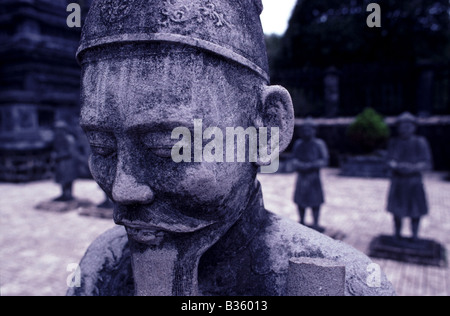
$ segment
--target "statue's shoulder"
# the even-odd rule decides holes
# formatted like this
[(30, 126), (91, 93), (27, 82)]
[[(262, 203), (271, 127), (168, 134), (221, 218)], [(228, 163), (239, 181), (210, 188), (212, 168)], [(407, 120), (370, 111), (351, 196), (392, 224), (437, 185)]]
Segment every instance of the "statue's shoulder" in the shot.
[(319, 138), (316, 138), (314, 139), (316, 144), (321, 147), (325, 147), (326, 149), (327, 145), (326, 143), (323, 139)]
[(294, 144), (293, 149), (294, 150), (301, 146), (304, 142), (302, 139), (297, 139)]
[[(272, 262), (271, 267), (277, 273), (286, 273), (288, 269), (290, 259), (296, 257), (321, 258), (333, 261), (346, 267), (346, 295), (357, 296), (386, 296), (395, 295), (395, 291), (385, 275), (366, 255), (341, 241), (337, 241), (329, 237), (290, 220), (271, 214), (264, 234), (265, 242), (269, 247), (271, 253), (270, 257)], [(372, 282), (373, 277), (379, 277), (380, 282), (376, 282), (377, 287), (371, 287), (375, 283)], [(378, 270), (379, 276), (372, 276), (374, 270)]]
[(128, 244), (128, 238), (124, 227), (117, 226), (101, 235), (90, 245), (81, 261), (79, 268), (81, 277), (79, 286), (68, 289), (67, 296), (122, 296), (133, 295), (134, 291), (134, 285), (132, 277), (131, 262), (131, 256)]
[(419, 146), (429, 146), (429, 143), (426, 137), (418, 135), (414, 136), (414, 138), (415, 142), (419, 144)]

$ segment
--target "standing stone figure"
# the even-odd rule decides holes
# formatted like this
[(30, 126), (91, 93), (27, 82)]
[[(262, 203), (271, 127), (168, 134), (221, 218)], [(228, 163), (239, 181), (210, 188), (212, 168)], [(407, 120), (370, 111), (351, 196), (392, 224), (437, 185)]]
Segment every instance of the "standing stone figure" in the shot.
[(57, 121), (55, 125), (54, 157), (55, 163), (55, 181), (62, 186), (62, 195), (54, 200), (56, 202), (66, 202), (74, 200), (72, 193), (73, 182), (78, 178), (78, 169), (79, 155), (75, 137), (70, 133), (70, 129), (66, 122), (62, 121)]
[(316, 138), (316, 126), (312, 119), (307, 119), (301, 128), (300, 139), (295, 143), (293, 151), (293, 156), (295, 160), (294, 164), (298, 173), (297, 183), (295, 192), (294, 201), (298, 207), (300, 215), (300, 223), (305, 225), (306, 208), (312, 208), (313, 216), (314, 221), (313, 228), (319, 231), (322, 230), (319, 225), (320, 209), (325, 200), (320, 175), (320, 169), (329, 165), (329, 156), (326, 144), (323, 140)]
[(395, 236), (400, 239), (402, 228), (402, 220), (405, 218), (411, 218), (411, 224), (413, 236), (413, 240), (418, 240), (419, 228), (421, 217), (428, 214), (428, 207), (426, 195), (422, 178), (422, 172), (432, 169), (432, 159), (429, 145), (425, 137), (415, 136), (416, 128), (416, 119), (411, 113), (404, 113), (397, 119), (398, 133), (398, 137), (390, 141), (388, 152), (389, 165), (392, 170), (391, 186), (388, 201), (388, 211), (393, 214), (395, 226)]
[(209, 162), (187, 156), (185, 160), (178, 163), (173, 160), (174, 151), (178, 154), (177, 143), (184, 141), (186, 151), (192, 140), (180, 139), (178, 131), (194, 131), (196, 118), (203, 120), (204, 146), (213, 134), (227, 129), (278, 128), (278, 132), (267, 134), (269, 144), (275, 137), (282, 152), (291, 141), (294, 128), (294, 111), (289, 93), (282, 87), (269, 85), (268, 64), (262, 27), (259, 17), (263, 7), (260, 0), (132, 0), (126, 1), (94, 0), (85, 24), (80, 47), (77, 55), (82, 67), (81, 124), (87, 134), (93, 153), (90, 159), (90, 167), (94, 178), (114, 203), (114, 220), (119, 226), (101, 236), (90, 246), (80, 264), (81, 286), (69, 289), (68, 295), (173, 295), (178, 296), (201, 295), (286, 295), (289, 262), (292, 257), (308, 257), (328, 259), (346, 268), (345, 293), (349, 295), (391, 295), (395, 293), (383, 273), (379, 273), (380, 287), (372, 288), (367, 283), (367, 268), (372, 262), (368, 257), (354, 249), (298, 224), (269, 213), (264, 207), (261, 187), (257, 179), (258, 169), (269, 161), (225, 162), (221, 157)]

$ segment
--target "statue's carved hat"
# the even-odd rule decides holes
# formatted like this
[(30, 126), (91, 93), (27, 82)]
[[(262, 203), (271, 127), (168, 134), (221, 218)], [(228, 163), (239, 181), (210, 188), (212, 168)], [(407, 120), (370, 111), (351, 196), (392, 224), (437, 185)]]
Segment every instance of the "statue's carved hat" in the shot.
[(409, 112), (404, 112), (396, 119), (397, 124), (404, 122), (408, 122), (417, 124), (417, 119), (414, 115)]
[(81, 43), (76, 57), (81, 61), (83, 52), (92, 48), (114, 43), (147, 42), (161, 42), (178, 43), (193, 46), (225, 57), (249, 68), (269, 82), (269, 76), (268, 61), (260, 15), (263, 9), (261, 0), (94, 0), (83, 29)]
[(316, 128), (317, 126), (317, 125), (313, 118), (309, 116), (303, 121), (303, 122), (302, 126), (307, 127), (311, 127)]

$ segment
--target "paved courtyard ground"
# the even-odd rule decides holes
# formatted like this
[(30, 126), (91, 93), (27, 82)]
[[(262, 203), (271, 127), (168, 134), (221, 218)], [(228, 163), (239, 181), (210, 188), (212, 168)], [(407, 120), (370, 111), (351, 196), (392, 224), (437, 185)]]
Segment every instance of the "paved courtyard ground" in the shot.
[[(0, 184), (0, 294), (5, 296), (14, 295), (64, 295), (67, 288), (66, 281), (70, 274), (70, 265), (79, 262), (89, 244), (100, 234), (114, 226), (112, 220), (102, 219), (80, 216), (76, 210), (65, 213), (51, 213), (35, 210), (35, 205), (58, 196), (59, 190), (57, 185), (49, 181), (44, 181), (24, 185), (8, 184)], [(380, 234), (392, 234), (392, 218), (385, 210), (389, 181), (382, 179), (365, 179), (340, 177), (334, 168), (322, 171), (327, 202), (323, 207), (321, 224), (330, 229), (340, 231), (346, 236), (343, 241), (366, 253), (371, 239)], [(388, 260), (374, 260), (384, 270), (396, 289), (399, 295), (450, 295), (450, 268), (438, 268), (400, 263)], [(443, 182), (442, 174), (430, 173), (425, 178), (431, 209), (430, 215), (423, 220), (421, 237), (435, 239), (450, 249), (450, 182)], [(297, 209), (292, 199), (296, 176), (292, 174), (260, 175), (267, 209), (298, 222)], [(97, 204), (103, 201), (104, 195), (93, 181), (81, 180), (76, 182), (74, 190), (75, 196), (81, 199), (88, 199)], [(410, 234), (409, 225), (405, 225), (405, 234)]]

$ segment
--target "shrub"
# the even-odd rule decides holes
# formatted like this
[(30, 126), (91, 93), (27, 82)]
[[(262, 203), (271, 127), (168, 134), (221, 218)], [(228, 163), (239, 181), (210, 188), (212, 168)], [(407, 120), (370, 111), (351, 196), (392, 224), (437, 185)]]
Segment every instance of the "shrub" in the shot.
[(374, 109), (367, 108), (364, 112), (357, 116), (354, 122), (348, 127), (347, 135), (357, 151), (366, 154), (372, 153), (384, 147), (390, 136), (390, 129), (384, 121), (383, 117), (377, 113)]

